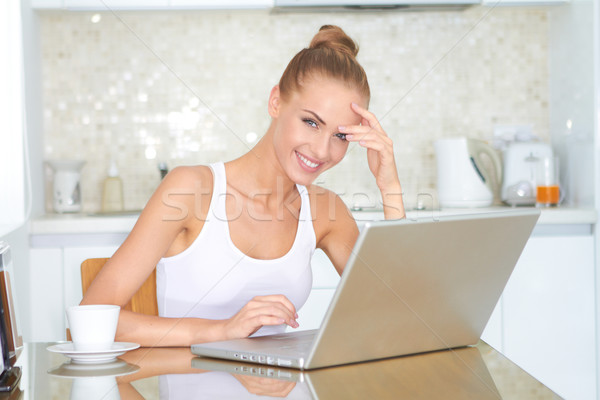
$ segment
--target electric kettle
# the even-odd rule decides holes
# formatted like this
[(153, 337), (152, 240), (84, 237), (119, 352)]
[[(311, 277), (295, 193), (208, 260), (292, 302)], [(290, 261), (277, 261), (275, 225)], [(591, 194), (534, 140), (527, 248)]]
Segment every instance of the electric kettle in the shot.
[[(461, 208), (470, 207), (483, 207), (490, 206), (493, 202), (497, 187), (502, 180), (502, 173), (500, 157), (494, 149), (483, 141), (464, 137), (438, 139), (434, 144), (437, 161), (437, 187), (440, 206)], [(482, 161), (481, 154), (487, 155), (492, 163), (487, 166)]]

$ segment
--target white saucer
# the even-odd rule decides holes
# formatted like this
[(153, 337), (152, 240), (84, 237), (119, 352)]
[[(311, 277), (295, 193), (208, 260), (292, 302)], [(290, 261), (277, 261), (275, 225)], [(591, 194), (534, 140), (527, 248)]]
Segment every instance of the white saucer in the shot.
[(66, 362), (59, 366), (48, 371), (49, 374), (56, 376), (69, 378), (90, 377), (119, 376), (127, 375), (137, 372), (140, 368), (139, 366), (126, 363), (125, 361), (119, 360), (114, 360), (116, 361), (100, 364), (84, 364), (72, 362)]
[(62, 354), (72, 359), (73, 363), (88, 364), (108, 363), (108, 362), (115, 361), (115, 358), (131, 350), (137, 349), (140, 345), (136, 343), (122, 342), (114, 342), (110, 349), (102, 350), (88, 350), (84, 351), (80, 350), (75, 350), (73, 343), (69, 342), (50, 346), (46, 349), (49, 351)]

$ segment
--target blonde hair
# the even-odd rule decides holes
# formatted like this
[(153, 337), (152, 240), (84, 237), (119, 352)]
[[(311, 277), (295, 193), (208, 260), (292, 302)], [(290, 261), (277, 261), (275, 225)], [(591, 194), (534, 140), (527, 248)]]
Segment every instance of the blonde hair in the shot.
[(359, 50), (358, 46), (340, 27), (331, 25), (324, 25), (314, 37), (311, 42), (309, 47), (302, 50), (295, 55), (286, 68), (279, 82), (279, 90), (283, 99), (293, 92), (300, 91), (302, 87), (302, 83), (313, 77), (318, 75), (339, 80), (351, 88), (356, 90), (368, 100), (370, 96), (370, 89), (365, 71), (355, 58)]

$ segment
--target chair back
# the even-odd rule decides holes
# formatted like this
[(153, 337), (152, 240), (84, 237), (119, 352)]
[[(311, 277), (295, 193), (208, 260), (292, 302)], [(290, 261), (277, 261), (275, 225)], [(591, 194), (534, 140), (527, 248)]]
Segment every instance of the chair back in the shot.
[[(158, 311), (156, 289), (156, 268), (152, 273), (123, 309), (144, 314), (158, 316)], [(82, 291), (84, 295), (85, 293), (100, 270), (109, 258), (91, 258), (83, 261), (81, 265)]]

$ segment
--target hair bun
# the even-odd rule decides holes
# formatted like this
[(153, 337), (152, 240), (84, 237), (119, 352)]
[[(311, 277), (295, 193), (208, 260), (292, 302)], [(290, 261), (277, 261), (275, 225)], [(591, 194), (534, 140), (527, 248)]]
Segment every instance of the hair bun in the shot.
[(341, 52), (354, 57), (358, 54), (359, 47), (340, 27), (332, 25), (325, 25), (320, 28), (319, 32), (315, 35), (310, 44), (310, 49), (329, 48)]

